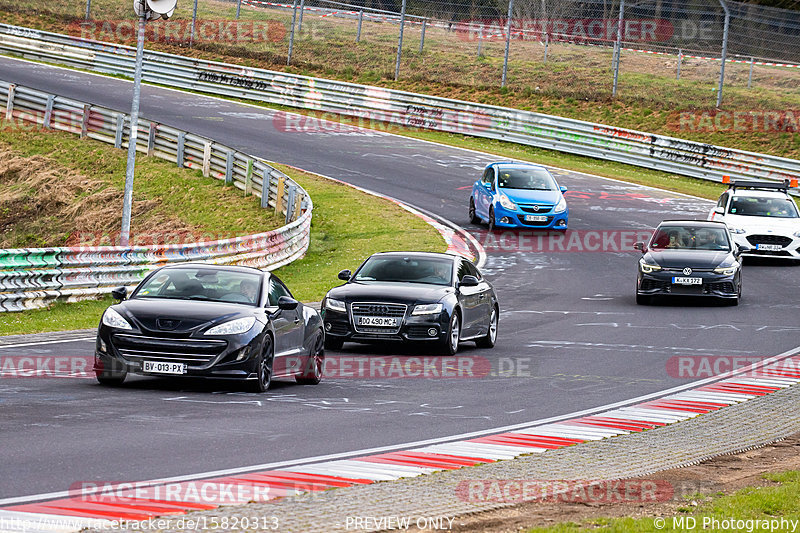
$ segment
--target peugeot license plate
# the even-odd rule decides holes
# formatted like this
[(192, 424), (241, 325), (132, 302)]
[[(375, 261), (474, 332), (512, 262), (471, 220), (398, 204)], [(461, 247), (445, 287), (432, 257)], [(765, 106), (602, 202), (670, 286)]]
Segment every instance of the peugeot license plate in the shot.
[(534, 215), (525, 215), (525, 221), (528, 222), (543, 222), (547, 221), (548, 216)]
[(358, 325), (364, 326), (387, 327), (397, 327), (397, 318), (387, 317), (379, 317), (361, 316), (357, 317), (358, 321)]
[(783, 249), (784, 248), (780, 245), (772, 244), (757, 244), (756, 248), (757, 250), (770, 251), (779, 251)]
[(182, 363), (165, 362), (155, 361), (143, 361), (143, 372), (147, 373), (166, 374), (186, 374), (186, 364)]
[(672, 284), (685, 285), (702, 285), (702, 278), (694, 277), (672, 277)]

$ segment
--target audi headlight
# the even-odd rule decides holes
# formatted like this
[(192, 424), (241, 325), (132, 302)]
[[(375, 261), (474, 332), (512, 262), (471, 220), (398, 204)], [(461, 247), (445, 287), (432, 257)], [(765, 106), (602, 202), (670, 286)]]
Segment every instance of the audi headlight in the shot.
[(412, 315), (418, 315), (437, 314), (441, 313), (443, 307), (441, 303), (431, 304), (416, 305), (412, 311)]
[(232, 335), (245, 333), (251, 329), (255, 323), (256, 319), (253, 317), (244, 317), (246, 318), (235, 319), (213, 327), (206, 331), (204, 335)]
[(656, 271), (660, 271), (662, 269), (659, 265), (653, 264), (648, 263), (642, 259), (640, 259), (640, 267), (643, 273), (651, 273)]
[(559, 213), (564, 212), (567, 208), (567, 204), (565, 198), (562, 196), (558, 203), (556, 205), (554, 209), (554, 213)]
[(123, 318), (118, 312), (111, 308), (108, 308), (104, 313), (102, 319), (102, 323), (107, 326), (120, 329), (132, 330), (133, 329), (126, 319)]
[(500, 203), (502, 207), (508, 210), (516, 210), (517, 206), (509, 197), (501, 193), (498, 198)]
[(344, 302), (339, 300), (328, 298), (325, 304), (326, 309), (342, 313), (346, 313), (346, 306)]
[(715, 273), (725, 275), (731, 275), (735, 274), (736, 270), (737, 270), (738, 266), (731, 266), (729, 267), (723, 267), (715, 268), (714, 271)]
[(742, 228), (730, 228), (730, 232), (734, 234), (745, 234), (746, 232), (746, 230)]

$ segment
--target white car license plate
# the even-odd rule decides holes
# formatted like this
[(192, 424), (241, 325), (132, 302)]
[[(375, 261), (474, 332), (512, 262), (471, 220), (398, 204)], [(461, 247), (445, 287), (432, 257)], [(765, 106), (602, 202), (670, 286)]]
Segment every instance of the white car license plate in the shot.
[(155, 361), (143, 361), (143, 372), (149, 373), (166, 374), (186, 374), (186, 364), (182, 363), (163, 362)]
[(780, 245), (772, 244), (757, 244), (756, 248), (757, 250), (772, 251), (779, 251), (783, 249), (784, 248)]
[(364, 326), (387, 327), (397, 327), (397, 318), (385, 317), (381, 317), (359, 316), (358, 319), (358, 324)]
[(534, 215), (525, 215), (525, 221), (530, 222), (543, 222), (547, 221), (548, 216)]
[(702, 278), (694, 277), (672, 277), (672, 284), (687, 285), (702, 285)]

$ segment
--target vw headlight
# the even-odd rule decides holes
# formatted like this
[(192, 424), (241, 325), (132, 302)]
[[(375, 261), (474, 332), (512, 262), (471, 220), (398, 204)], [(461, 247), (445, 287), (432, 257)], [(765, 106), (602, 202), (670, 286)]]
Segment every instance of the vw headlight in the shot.
[(502, 207), (508, 210), (516, 210), (517, 206), (509, 197), (504, 194), (500, 194), (498, 198), (500, 203)]
[(661, 270), (661, 267), (658, 265), (645, 262), (644, 259), (640, 259), (640, 267), (643, 273), (650, 273)]
[(102, 323), (107, 326), (120, 329), (132, 330), (132, 327), (118, 312), (111, 308), (108, 308), (104, 313), (102, 319)]
[(342, 301), (330, 298), (327, 298), (325, 304), (325, 308), (334, 311), (342, 313), (346, 313), (346, 304)]
[(722, 267), (716, 268), (715, 267), (714, 272), (718, 274), (726, 275), (726, 276), (735, 274), (736, 271), (738, 267), (736, 266), (731, 266), (729, 267)]
[(436, 314), (441, 313), (443, 307), (441, 303), (431, 304), (416, 305), (412, 311), (412, 315), (419, 315)]
[(554, 213), (559, 213), (564, 212), (567, 208), (567, 204), (565, 198), (562, 196), (558, 203), (556, 205), (554, 209)]
[(730, 228), (730, 232), (733, 234), (744, 234), (746, 233), (745, 229), (741, 228), (732, 228), (734, 227)]
[(213, 327), (206, 331), (204, 335), (232, 335), (245, 333), (252, 328), (256, 321), (254, 317), (244, 317), (246, 318), (235, 319)]

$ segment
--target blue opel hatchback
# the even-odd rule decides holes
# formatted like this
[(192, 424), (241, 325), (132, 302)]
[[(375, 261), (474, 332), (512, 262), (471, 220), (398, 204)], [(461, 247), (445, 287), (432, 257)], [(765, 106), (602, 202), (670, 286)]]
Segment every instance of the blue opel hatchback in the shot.
[(490, 232), (498, 227), (509, 228), (518, 228), (566, 230), (568, 226), (568, 207), (563, 194), (567, 188), (558, 184), (546, 167), (527, 163), (509, 162), (495, 162), (486, 166), (482, 178), (474, 183), (470, 199), (469, 214), (471, 223), (488, 222)]

